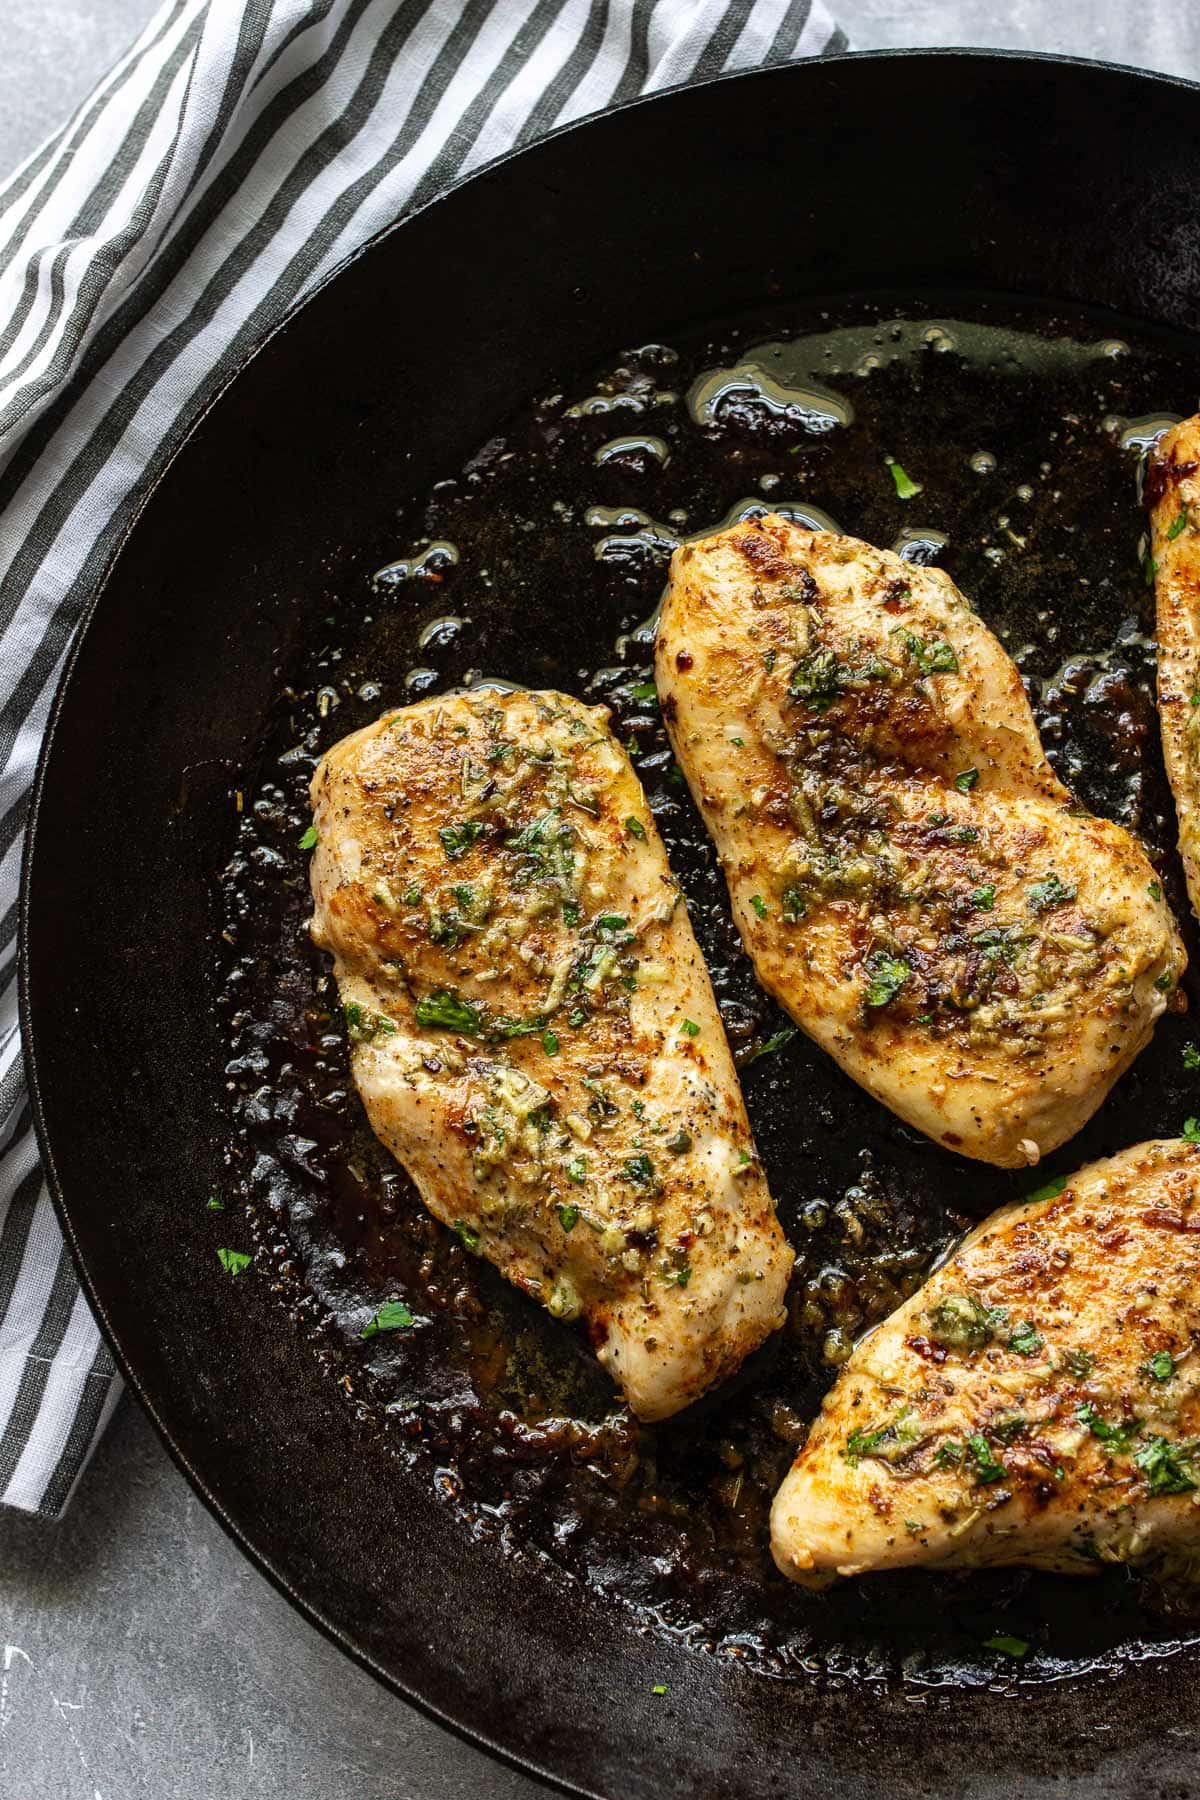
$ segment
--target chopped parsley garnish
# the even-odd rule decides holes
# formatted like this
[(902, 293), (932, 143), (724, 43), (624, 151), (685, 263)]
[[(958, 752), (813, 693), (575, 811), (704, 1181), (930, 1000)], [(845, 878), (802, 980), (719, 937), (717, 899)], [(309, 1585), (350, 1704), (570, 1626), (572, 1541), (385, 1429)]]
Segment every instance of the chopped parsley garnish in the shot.
[(1026, 1357), (1036, 1355), (1044, 1346), (1044, 1339), (1031, 1322), (1025, 1321), (1018, 1324), (1008, 1340), (1008, 1347), (1016, 1353)]
[(207, 1199), (207, 1209), (213, 1211), (224, 1211), (224, 1203), (215, 1193)]
[(398, 1301), (390, 1301), (383, 1304), (360, 1334), (361, 1338), (366, 1339), (382, 1332), (409, 1328), (414, 1322), (414, 1315), (405, 1303)]
[(1004, 1464), (996, 1459), (983, 1433), (974, 1433), (967, 1438), (967, 1446), (975, 1459), (977, 1480), (980, 1485), (989, 1485), (1003, 1478), (1006, 1472)]
[(1162, 900), (1162, 889), (1160, 883), (1156, 881), (1153, 881), (1148, 884), (1147, 891), (1151, 899), (1156, 902)]
[(630, 815), (624, 822), (628, 831), (636, 838), (645, 841), (647, 836), (644, 824), (635, 816)]
[(946, 1347), (971, 1352), (991, 1342), (997, 1322), (1003, 1322), (1003, 1315), (998, 1316), (995, 1310), (986, 1308), (974, 1295), (950, 1294), (936, 1302), (929, 1310), (929, 1332), (934, 1341)]
[(412, 883), (405, 891), (402, 897), (405, 904), (412, 905), (418, 904), (422, 897), (422, 890), (418, 884)]
[(660, 1277), (668, 1285), (673, 1285), (683, 1288), (689, 1284), (691, 1273), (690, 1263), (686, 1259), (676, 1262), (665, 1262), (660, 1265)]
[(843, 1458), (852, 1468), (857, 1467), (860, 1460), (868, 1457), (893, 1463), (903, 1460), (916, 1445), (923, 1440), (920, 1424), (912, 1418), (911, 1409), (906, 1407), (899, 1412), (895, 1419), (875, 1429), (856, 1428), (851, 1432), (841, 1453)]
[(462, 934), (459, 928), (462, 922), (461, 915), (453, 909), (447, 914), (442, 914), (435, 908), (431, 908), (428, 929), (428, 935), (432, 943), (448, 948), (454, 948), (461, 942)]
[(552, 807), (531, 821), (519, 831), (504, 838), (505, 847), (526, 859), (518, 878), (522, 880), (570, 876), (573, 871), (573, 829), (570, 824), (561, 821), (559, 807)]
[(1145, 584), (1148, 588), (1153, 585), (1159, 567), (1153, 556), (1147, 555), (1143, 564), (1143, 576)]
[(977, 783), (979, 778), (979, 771), (975, 767), (961, 772), (954, 778), (954, 786), (960, 792), (965, 794), (971, 791)]
[(615, 1116), (618, 1109), (599, 1082), (592, 1077), (584, 1076), (582, 1084), (591, 1097), (587, 1109), (590, 1119), (599, 1120)]
[(1004, 1444), (1010, 1444), (1027, 1431), (1029, 1422), (1023, 1415), (1016, 1415), (994, 1422), (990, 1428), (994, 1436)]
[(901, 626), (893, 627), (892, 635), (899, 636), (905, 649), (915, 662), (921, 675), (926, 676), (935, 673), (956, 673), (960, 670), (957, 656), (952, 646), (944, 640), (935, 640), (929, 643)]
[(627, 1158), (623, 1166), (624, 1177), (636, 1185), (645, 1186), (652, 1184), (656, 1180), (653, 1165), (649, 1156), (643, 1152)]
[(541, 1032), (546, 1024), (546, 1015), (542, 1014), (525, 1019), (502, 1016), (494, 1019), (483, 1027), (484, 1035), (494, 1041), (507, 1041), (522, 1037), (537, 1035)]
[[(552, 1049), (546, 1039), (555, 1035), (547, 1030), (548, 1014), (537, 1014), (524, 1019), (490, 1015), (477, 1004), (466, 1001), (448, 989), (441, 989), (419, 1000), (414, 1010), (417, 1023), (422, 1026), (443, 1028), (482, 1038), (489, 1042), (505, 1042), (522, 1037), (544, 1034), (543, 1043), (549, 1054), (557, 1053), (557, 1038)], [(387, 1028), (394, 1031), (395, 1027), (386, 1021)]]
[(575, 1227), (579, 1218), (579, 1209), (577, 1205), (571, 1203), (559, 1204), (556, 1209), (563, 1232), (569, 1234)]
[(1028, 1654), (1030, 1646), (1027, 1641), (1010, 1635), (1000, 1634), (984, 1640), (984, 1648), (990, 1649), (1019, 1660)]
[(665, 1695), (668, 1692), (666, 1684), (660, 1684), (653, 1685), (651, 1691), (652, 1695), (659, 1696)]
[(657, 691), (655, 683), (651, 678), (635, 684), (630, 690), (631, 698), (640, 703), (655, 701), (657, 697)]
[(1189, 1117), (1184, 1123), (1181, 1135), (1186, 1142), (1193, 1143), (1200, 1143), (1200, 1121), (1195, 1117)]
[(1043, 1182), (1041, 1188), (1034, 1188), (1033, 1193), (1026, 1193), (1024, 1201), (1025, 1206), (1032, 1206), (1037, 1201), (1054, 1201), (1067, 1185), (1067, 1177), (1063, 1175), (1052, 1175), (1051, 1179)]
[(773, 648), (765, 652), (762, 659), (765, 670), (769, 673), (773, 671), (777, 657), (777, 651)]
[(886, 1426), (869, 1432), (857, 1427), (850, 1434), (842, 1453), (843, 1459), (855, 1468), (863, 1457), (871, 1455), (876, 1447), (885, 1437), (890, 1428)]
[(895, 665), (872, 653), (867, 653), (857, 662), (843, 662), (832, 648), (824, 647), (805, 653), (794, 665), (789, 684), (789, 697), (803, 700), (812, 711), (823, 714), (833, 701), (844, 689), (879, 680), (889, 681), (897, 678), (898, 672)]
[(692, 1147), (693, 1141), (691, 1134), (685, 1129), (681, 1128), (668, 1139), (665, 1146), (672, 1154), (684, 1154)]
[(602, 938), (609, 939), (628, 930), (628, 918), (622, 915), (609, 914), (596, 917), (594, 928), (596, 934)]
[(1175, 1375), (1175, 1364), (1173, 1356), (1168, 1351), (1160, 1351), (1152, 1355), (1145, 1366), (1145, 1371), (1152, 1380), (1161, 1383), (1169, 1381)]
[(1065, 1354), (1064, 1359), (1065, 1366), (1070, 1374), (1077, 1379), (1082, 1379), (1091, 1373), (1095, 1366), (1095, 1360), (1091, 1353), (1083, 1349), (1072, 1349)]
[(453, 1229), (467, 1249), (473, 1252), (478, 1249), (480, 1242), (480, 1235), (477, 1229), (460, 1219), (454, 1222)]
[(794, 1025), (786, 1025), (758, 1046), (745, 1058), (742, 1066), (748, 1066), (761, 1058), (775, 1053), (793, 1038), (797, 1033), (798, 1028)]
[(1192, 1044), (1188, 1044), (1183, 1047), (1182, 1056), (1183, 1065), (1186, 1070), (1193, 1072), (1200, 1069), (1200, 1048)]
[(1134, 1418), (1117, 1425), (1106, 1422), (1091, 1402), (1083, 1402), (1076, 1409), (1075, 1416), (1079, 1423), (1085, 1425), (1096, 1438), (1115, 1454), (1126, 1454), (1141, 1429), (1141, 1421)]
[(1031, 884), (1027, 892), (1027, 898), (1030, 909), (1038, 913), (1052, 910), (1075, 899), (1077, 894), (1077, 887), (1073, 884), (1064, 884), (1053, 871), (1042, 880)]
[(415, 1006), (416, 1023), (424, 1027), (437, 1027), (461, 1032), (470, 1035), (483, 1035), (484, 1023), (479, 1008), (447, 990), (443, 989), (420, 999)]
[(880, 950), (868, 958), (865, 967), (868, 979), (864, 1002), (868, 1009), (879, 1009), (887, 1006), (895, 999), (912, 975), (911, 965), (903, 959), (893, 957)]
[(783, 889), (782, 898), (782, 917), (786, 923), (796, 923), (803, 919), (807, 910), (807, 904), (803, 893), (794, 886)]
[(506, 847), (523, 854), (537, 854), (559, 817), (559, 808), (551, 808), (524, 826), (519, 832), (512, 834), (504, 840)]
[(759, 919), (765, 919), (768, 915), (768, 909), (761, 895), (755, 894), (750, 897), (750, 903)]
[(688, 1036), (693, 1038), (699, 1035), (700, 1029), (699, 1025), (689, 1019), (685, 1018), (681, 1023), (680, 1030)]
[(1019, 933), (1015, 927), (1003, 926), (989, 928), (972, 936), (972, 942), (983, 951), (989, 964), (1001, 962), (1010, 967), (1014, 964), (1020, 951), (1031, 941), (1030, 937)]
[(1151, 1495), (1177, 1494), (1195, 1490), (1198, 1485), (1194, 1463), (1196, 1446), (1192, 1444), (1172, 1444), (1164, 1437), (1158, 1436), (1153, 1438), (1136, 1453), (1133, 1460), (1138, 1468), (1146, 1477)]
[(564, 900), (562, 904), (562, 916), (565, 924), (571, 927), (578, 926), (581, 914), (579, 904), (570, 900)]
[(559, 1051), (559, 1040), (556, 1034), (548, 1028), (542, 1035), (542, 1046), (546, 1053), (551, 1056), (557, 1055)]
[(886, 459), (893, 480), (897, 497), (904, 502), (915, 497), (923, 491), (922, 485), (911, 478), (900, 464), (893, 459)]
[(349, 1038), (355, 1042), (369, 1041), (379, 1035), (395, 1035), (396, 1027), (393, 1021), (382, 1014), (370, 1011), (357, 1002), (344, 1002), (342, 1009)]
[(1163, 972), (1155, 981), (1154, 986), (1158, 989), (1164, 992), (1169, 992), (1173, 988), (1175, 980), (1173, 971), (1168, 970)]
[(315, 824), (311, 824), (298, 841), (299, 847), (303, 850), (311, 850), (316, 846), (319, 840), (319, 835)]
[(232, 1249), (223, 1247), (217, 1249), (216, 1254), (223, 1269), (232, 1276), (242, 1275), (250, 1264), (252, 1259), (250, 1254)]
[(995, 884), (989, 883), (978, 887), (971, 895), (971, 904), (974, 909), (986, 911), (993, 908), (995, 897)]
[(577, 1184), (581, 1184), (585, 1181), (587, 1168), (586, 1161), (581, 1155), (572, 1159), (567, 1165), (567, 1173), (569, 1178)]
[(1187, 526), (1188, 522), (1188, 507), (1181, 504), (1180, 510), (1176, 518), (1168, 528), (1165, 535), (1168, 541), (1172, 541), (1180, 535)]
[(803, 699), (818, 712), (826, 710), (842, 686), (840, 665), (833, 649), (824, 648), (806, 653), (796, 662), (789, 684), (789, 695)]
[(460, 860), (485, 829), (480, 821), (465, 821), (454, 825), (445, 826), (438, 829), (438, 836), (446, 856), (452, 862)]

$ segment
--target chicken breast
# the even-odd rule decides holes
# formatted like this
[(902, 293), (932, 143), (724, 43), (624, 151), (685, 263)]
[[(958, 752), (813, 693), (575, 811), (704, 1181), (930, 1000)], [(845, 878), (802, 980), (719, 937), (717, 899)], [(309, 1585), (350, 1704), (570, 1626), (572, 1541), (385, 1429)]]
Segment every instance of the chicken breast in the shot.
[(868, 1091), (938, 1143), (1001, 1167), (1032, 1163), (1080, 1129), (1147, 1040), (1185, 965), (1185, 953), (1145, 852), (1126, 831), (1079, 808), (1046, 762), (1017, 669), (947, 577), (861, 543), (766, 515), (675, 551), (657, 644), (658, 691), (676, 754), (721, 855), (736, 921), (764, 988)]
[(1193, 417), (1173, 427), (1159, 441), (1147, 464), (1144, 495), (1150, 510), (1152, 555), (1156, 593), (1158, 659), (1157, 674), (1159, 712), (1166, 769), (1175, 799), (1179, 831), (1179, 847), (1193, 910), (1200, 914), (1200, 417)]
[(839, 1375), (772, 1508), (772, 1549), (782, 1572), (808, 1586), (825, 1586), (835, 1577), (915, 1565), (976, 1567), (1011, 1563), (1082, 1574), (1107, 1561), (1200, 1568), (1200, 1145), (1172, 1140), (1148, 1143), (1087, 1168), (1051, 1198), (1006, 1208), (985, 1222), (903, 1307), (861, 1341)]
[(406, 1168), (431, 1212), (557, 1318), (584, 1319), (599, 1358), (641, 1418), (667, 1417), (727, 1375), (780, 1324), (792, 1257), (776, 1220), (705, 966), (636, 774), (607, 726), (608, 713), (555, 693), (475, 691), (409, 706), (346, 738), (326, 754), (311, 783), (317, 843), (312, 861), (313, 939), (332, 953), (351, 1044), (352, 1071), (375, 1133)]

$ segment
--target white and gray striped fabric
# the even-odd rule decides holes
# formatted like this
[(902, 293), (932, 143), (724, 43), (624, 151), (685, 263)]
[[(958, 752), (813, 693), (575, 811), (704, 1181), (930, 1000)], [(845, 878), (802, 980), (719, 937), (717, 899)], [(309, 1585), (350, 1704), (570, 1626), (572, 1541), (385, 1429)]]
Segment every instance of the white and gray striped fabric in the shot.
[(0, 983), (0, 1442), (0, 1500), (54, 1517), (63, 1510), (119, 1393), (119, 1378), (75, 1279), (39, 1169), (23, 1082), (14, 981), (18, 869), (29, 790), (45, 721), (68, 643), (88, 594), (145, 488), (206, 396), (287, 308), (373, 233), (478, 165), (554, 127), (643, 93), (723, 71), (842, 50), (846, 46), (817, 0), (168, 0), (136, 44), (66, 126), (0, 188)]

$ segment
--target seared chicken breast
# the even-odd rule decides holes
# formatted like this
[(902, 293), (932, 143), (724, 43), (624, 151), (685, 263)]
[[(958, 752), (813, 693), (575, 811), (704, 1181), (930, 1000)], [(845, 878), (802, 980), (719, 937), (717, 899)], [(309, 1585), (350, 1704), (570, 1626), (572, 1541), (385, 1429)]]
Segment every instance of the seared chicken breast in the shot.
[(764, 988), (868, 1091), (938, 1143), (1001, 1167), (1033, 1163), (1082, 1127), (1149, 1037), (1185, 965), (1185, 953), (1147, 856), (1128, 832), (1078, 807), (1046, 761), (1017, 669), (947, 576), (849, 538), (813, 532), (769, 514), (675, 551), (657, 642), (657, 686), (676, 755), (720, 853), (739, 929)]
[(665, 1418), (725, 1377), (780, 1324), (792, 1256), (776, 1220), (708, 976), (637, 777), (599, 709), (555, 693), (473, 691), (394, 711), (333, 747), (314, 774), (313, 939), (332, 953), (351, 1045), (352, 1071), (374, 1131), (409, 1172), (430, 1212), (558, 1318), (583, 1318), (599, 1358), (641, 1418)]
[(1200, 417), (1193, 417), (1173, 427), (1159, 441), (1147, 464), (1144, 495), (1150, 509), (1152, 554), (1156, 595), (1158, 660), (1157, 673), (1159, 712), (1166, 768), (1175, 799), (1179, 831), (1179, 846), (1192, 908), (1200, 915)]
[(974, 1567), (1012, 1563), (1083, 1574), (1108, 1561), (1196, 1571), (1200, 1526), (1200, 1145), (1172, 1140), (1144, 1144), (1086, 1169), (1052, 1197), (1007, 1208), (986, 1221), (904, 1306), (861, 1341), (839, 1375), (773, 1506), (772, 1549), (782, 1572), (805, 1585), (823, 1586), (836, 1577), (914, 1565)]

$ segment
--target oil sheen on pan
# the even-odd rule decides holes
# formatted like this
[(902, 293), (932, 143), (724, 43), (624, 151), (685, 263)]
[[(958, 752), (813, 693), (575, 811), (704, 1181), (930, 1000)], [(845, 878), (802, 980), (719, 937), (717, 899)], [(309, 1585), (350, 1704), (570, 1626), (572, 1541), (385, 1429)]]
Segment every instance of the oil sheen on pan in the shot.
[[(470, 1532), (537, 1555), (661, 1629), (768, 1673), (807, 1680), (901, 1679), (918, 1686), (1044, 1679), (1174, 1650), (1200, 1633), (1181, 1601), (1114, 1572), (1074, 1583), (1024, 1570), (968, 1577), (898, 1573), (817, 1595), (792, 1588), (771, 1563), (767, 1517), (775, 1490), (853, 1339), (912, 1294), (936, 1259), (973, 1222), (1068, 1170), (1147, 1138), (1176, 1135), (1200, 1104), (1193, 1021), (1172, 1014), (1087, 1128), (1031, 1174), (970, 1165), (922, 1139), (858, 1089), (757, 988), (730, 917), (724, 883), (666, 742), (651, 680), (653, 617), (674, 545), (759, 509), (842, 530), (945, 568), (999, 636), (1023, 674), (1052, 764), (1086, 804), (1141, 835), (1199, 968), (1153, 710), (1153, 610), (1135, 482), (1143, 443), (1191, 404), (1200, 381), (1196, 346), (1086, 317), (940, 300), (763, 314), (684, 340), (630, 349), (536, 397), (429, 494), (398, 495), (394, 559), (359, 590), (337, 594), (291, 660), (273, 713), (244, 771), (237, 851), (221, 877), (232, 1143), (228, 1207), (243, 1199), (296, 1330), (309, 1336), (370, 1433), (381, 1433), (410, 1479), (432, 1483)], [(345, 1031), (328, 962), (309, 943), (305, 789), (322, 751), (390, 706), (494, 677), (606, 703), (640, 774), (706, 957), (781, 1221), (797, 1252), (785, 1327), (725, 1388), (666, 1424), (636, 1424), (574, 1330), (550, 1319), (425, 1213), (404, 1174), (373, 1139), (349, 1077)], [(411, 1323), (372, 1330), (387, 1300)]]

